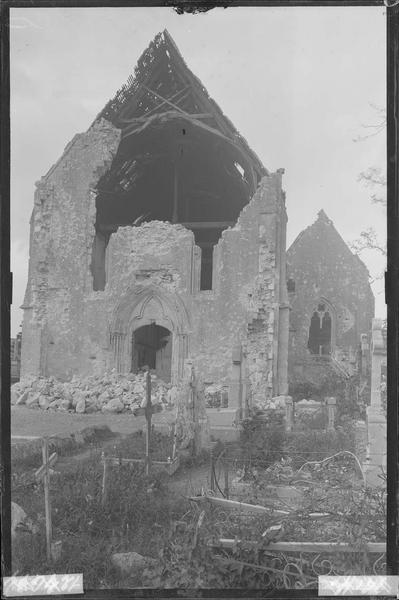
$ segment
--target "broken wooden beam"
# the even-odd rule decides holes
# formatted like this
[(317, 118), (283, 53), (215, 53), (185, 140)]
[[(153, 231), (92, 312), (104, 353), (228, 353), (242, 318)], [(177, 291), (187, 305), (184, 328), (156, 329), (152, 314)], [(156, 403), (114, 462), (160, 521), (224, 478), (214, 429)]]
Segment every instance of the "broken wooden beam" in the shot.
[(191, 229), (223, 229), (229, 227), (233, 227), (236, 223), (233, 221), (222, 221), (220, 222), (182, 222), (181, 225)]
[[(192, 229), (225, 229), (229, 227), (233, 227), (236, 223), (233, 221), (222, 221), (220, 222), (177, 222), (177, 224), (180, 224), (187, 228)], [(133, 226), (133, 222), (131, 225), (124, 223), (106, 223), (97, 225), (97, 230), (100, 232), (114, 232), (120, 227), (126, 227)]]
[(180, 113), (185, 114), (183, 115), (188, 115), (188, 113), (175, 104), (170, 101), (166, 99), (158, 93), (154, 91), (142, 83), (142, 87), (157, 98), (162, 101), (162, 105), (167, 104), (172, 107)]
[[(353, 548), (352, 544), (339, 542), (286, 542), (280, 541), (278, 542), (270, 542), (267, 546), (267, 550), (272, 550), (278, 552), (302, 552), (317, 553), (340, 552), (355, 552), (360, 551)], [(214, 545), (227, 549), (232, 548), (242, 541), (246, 545), (260, 546), (258, 542), (225, 538), (220, 538)], [(386, 544), (382, 542), (370, 542), (366, 544), (368, 552), (378, 554), (382, 554), (386, 552)]]
[(209, 496), (197, 496), (195, 497), (189, 497), (189, 500), (200, 503), (207, 502), (221, 507), (227, 509), (239, 510), (243, 512), (252, 513), (269, 514), (271, 510), (275, 514), (285, 516), (292, 514), (290, 512), (273, 508), (272, 506), (268, 507), (263, 506), (259, 505), (254, 505), (237, 501), (221, 498)]
[[(302, 513), (303, 512), (295, 510), (287, 511), (274, 508), (275, 501), (271, 500), (265, 499), (265, 503), (269, 503), (268, 507), (260, 505), (254, 505), (250, 504), (218, 497), (206, 496), (198, 496), (194, 497), (189, 497), (189, 500), (201, 503), (202, 502), (208, 502), (215, 505), (218, 505), (226, 509), (239, 510), (243, 512), (262, 514), (266, 513), (269, 514), (271, 510), (274, 515), (278, 515), (284, 517), (298, 515), (299, 519)], [(312, 512), (314, 513), (306, 513), (306, 518), (310, 518), (315, 520), (332, 518), (331, 517), (335, 516), (329, 513)]]
[[(134, 122), (139, 119), (144, 120), (156, 112), (159, 108), (168, 103), (165, 101), (158, 105), (154, 108), (147, 112), (144, 116), (137, 118), (130, 118), (132, 119), (123, 118), (119, 119), (120, 123), (125, 123)], [(179, 98), (178, 103), (184, 97), (189, 89), (189, 86), (186, 86), (166, 99), (168, 102), (173, 100), (176, 102), (177, 98), (183, 94), (182, 98)]]
[[(147, 115), (139, 117), (128, 119), (130, 120), (125, 120), (126, 123), (131, 124), (143, 123), (152, 116), (154, 115), (152, 113), (151, 115)], [(184, 113), (186, 114), (192, 118), (199, 119), (211, 118), (213, 116), (209, 113)], [(169, 114), (174, 112), (169, 110), (168, 113)]]

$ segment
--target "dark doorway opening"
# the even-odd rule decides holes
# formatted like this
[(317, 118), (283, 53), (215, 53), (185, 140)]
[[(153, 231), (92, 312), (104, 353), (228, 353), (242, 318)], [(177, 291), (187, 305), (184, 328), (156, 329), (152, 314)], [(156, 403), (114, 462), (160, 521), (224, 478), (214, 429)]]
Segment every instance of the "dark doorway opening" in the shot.
[(331, 316), (325, 304), (320, 303), (313, 313), (311, 320), (309, 331), (308, 350), (315, 355), (331, 355), (331, 341), (332, 325)]
[(212, 290), (213, 264), (213, 245), (208, 246), (202, 246), (201, 265), (200, 286), (200, 290)]
[(132, 341), (132, 365), (131, 369), (134, 374), (147, 366), (156, 372), (157, 376), (166, 382), (170, 382), (171, 376), (172, 340), (172, 335), (169, 330), (154, 323), (143, 326), (133, 332)]

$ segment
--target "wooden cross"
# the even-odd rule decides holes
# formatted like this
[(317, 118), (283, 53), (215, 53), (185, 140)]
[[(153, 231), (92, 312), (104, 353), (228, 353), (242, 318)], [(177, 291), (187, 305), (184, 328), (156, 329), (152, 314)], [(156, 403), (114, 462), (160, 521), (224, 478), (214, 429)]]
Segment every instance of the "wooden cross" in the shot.
[(45, 507), (46, 536), (47, 559), (50, 563), (53, 557), (52, 546), (52, 530), (51, 509), (50, 488), (49, 490), (50, 476), (50, 468), (56, 463), (58, 456), (55, 451), (49, 458), (48, 451), (48, 438), (42, 438), (42, 457), (43, 463), (35, 473), (35, 477), (38, 481), (43, 480), (44, 489)]

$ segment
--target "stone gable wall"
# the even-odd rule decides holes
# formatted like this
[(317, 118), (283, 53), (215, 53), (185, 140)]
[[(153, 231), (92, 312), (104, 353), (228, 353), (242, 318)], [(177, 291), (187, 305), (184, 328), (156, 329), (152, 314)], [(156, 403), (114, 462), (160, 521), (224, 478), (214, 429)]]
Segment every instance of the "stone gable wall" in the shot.
[(85, 133), (75, 137), (60, 160), (38, 184), (32, 218), (29, 278), (24, 305), (22, 375), (52, 375), (62, 380), (69, 380), (74, 375), (98, 374), (114, 368), (123, 372), (130, 371), (132, 331), (141, 325), (154, 321), (172, 332), (172, 381), (177, 382), (183, 373), (185, 359), (191, 358), (196, 372), (204, 382), (228, 381), (231, 375), (232, 349), (241, 344), (244, 354), (253, 401), (261, 403), (279, 393), (278, 362), (279, 340), (279, 315), (285, 258), (285, 237), (286, 217), (280, 172), (264, 177), (251, 201), (243, 210), (235, 226), (224, 231), (214, 251), (213, 291), (199, 291), (200, 249), (195, 245), (193, 233), (181, 226), (155, 220), (135, 227), (121, 227), (111, 237), (106, 250), (106, 283), (104, 291), (94, 291), (91, 265), (96, 211), (94, 190), (99, 178), (109, 167), (119, 145), (120, 132), (104, 120), (96, 123)]
[(347, 364), (355, 357), (360, 343), (360, 335), (369, 331), (374, 312), (374, 299), (369, 282), (368, 272), (364, 264), (353, 254), (337, 232), (329, 219), (321, 217), (300, 235), (287, 252), (287, 278), (295, 281), (295, 292), (289, 294), (291, 307), (290, 322), (290, 346), (289, 355), (290, 371), (297, 365), (303, 364), (310, 355), (307, 346), (312, 312), (319, 301), (327, 301), (332, 313), (332, 328), (333, 354), (338, 361)]

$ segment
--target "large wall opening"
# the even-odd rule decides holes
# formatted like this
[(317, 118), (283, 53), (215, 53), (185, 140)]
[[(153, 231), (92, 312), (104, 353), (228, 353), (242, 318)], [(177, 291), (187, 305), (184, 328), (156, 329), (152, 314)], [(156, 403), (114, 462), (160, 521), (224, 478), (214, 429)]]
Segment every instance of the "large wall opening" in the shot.
[(132, 359), (131, 370), (134, 374), (147, 367), (155, 371), (157, 376), (166, 382), (170, 382), (171, 378), (172, 350), (172, 333), (167, 329), (154, 323), (139, 328), (134, 331), (132, 337)]
[(161, 120), (153, 120), (139, 132), (123, 135), (117, 154), (109, 172), (102, 177), (97, 185), (96, 214), (96, 236), (93, 246), (92, 262), (93, 288), (99, 290), (105, 287), (105, 250), (110, 237), (120, 226), (138, 226), (145, 221), (158, 220), (181, 224), (193, 231), (196, 245), (202, 249), (201, 282), (200, 289), (212, 289), (212, 266), (213, 248), (219, 241), (222, 231), (235, 224), (242, 209), (249, 201), (254, 191), (254, 173), (234, 146), (178, 115)]
[[(169, 33), (165, 30), (157, 35), (139, 59), (134, 74), (107, 104), (99, 116), (109, 121), (122, 132), (117, 153), (109, 170), (97, 183), (96, 216), (96, 230), (99, 235), (110, 236), (120, 226), (138, 225), (144, 221), (158, 220), (182, 224), (194, 232), (195, 242), (202, 250), (203, 263), (200, 289), (210, 289), (212, 279), (212, 250), (217, 243), (223, 230), (235, 224), (242, 209), (250, 201), (262, 176), (269, 174), (258, 158), (219, 107), (210, 97), (203, 85), (189, 69)], [(94, 243), (92, 272), (99, 290), (103, 284), (105, 263), (96, 247), (101, 241)]]

